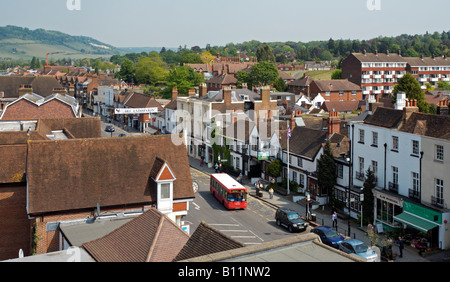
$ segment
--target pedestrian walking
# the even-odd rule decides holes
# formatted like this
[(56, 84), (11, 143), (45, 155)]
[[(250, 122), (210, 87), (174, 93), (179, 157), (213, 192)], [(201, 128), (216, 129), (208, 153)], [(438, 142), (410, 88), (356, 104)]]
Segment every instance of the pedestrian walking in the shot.
[(272, 187), (269, 189), (270, 200), (271, 199), (273, 198), (273, 195), (274, 191)]
[(399, 257), (402, 258), (403, 255), (404, 243), (403, 239), (399, 236), (398, 239), (398, 241), (397, 241), (400, 253)]
[(215, 167), (215, 173), (219, 173), (218, 172), (219, 167), (217, 163), (216, 162), (214, 169)]
[(332, 215), (332, 222), (333, 228), (337, 228), (337, 212), (335, 211)]
[(200, 161), (200, 166), (202, 167), (204, 163), (204, 158), (202, 155)]

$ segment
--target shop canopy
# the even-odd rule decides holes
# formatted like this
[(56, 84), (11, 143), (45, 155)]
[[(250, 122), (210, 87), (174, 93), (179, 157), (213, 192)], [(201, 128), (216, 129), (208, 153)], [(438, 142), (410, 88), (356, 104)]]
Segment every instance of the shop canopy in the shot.
[(394, 215), (394, 220), (398, 221), (404, 224), (408, 225), (417, 229), (421, 231), (426, 232), (438, 226), (439, 225), (430, 221), (407, 212), (404, 212), (395, 216)]

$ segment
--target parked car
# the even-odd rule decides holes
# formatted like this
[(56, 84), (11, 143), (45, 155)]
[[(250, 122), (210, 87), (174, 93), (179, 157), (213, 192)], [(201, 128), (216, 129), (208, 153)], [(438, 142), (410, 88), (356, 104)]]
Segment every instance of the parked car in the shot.
[(349, 239), (339, 243), (339, 249), (345, 252), (350, 254), (353, 253), (364, 258), (365, 259), (369, 262), (375, 262), (377, 259), (377, 255), (375, 251), (371, 248), (369, 247), (363, 242), (359, 240), (355, 239)]
[(123, 133), (121, 133), (117, 136), (120, 137), (127, 137), (127, 135)]
[(114, 132), (115, 130), (114, 126), (110, 125), (107, 125), (105, 129), (106, 132)]
[(344, 241), (345, 238), (341, 235), (336, 232), (332, 227), (326, 226), (318, 226), (310, 231), (318, 235), (323, 243), (335, 248), (339, 248), (339, 243), (343, 241)]
[(275, 217), (277, 225), (286, 227), (290, 232), (299, 231), (305, 231), (308, 225), (305, 221), (301, 219), (299, 214), (295, 211), (287, 209), (279, 208), (276, 212)]

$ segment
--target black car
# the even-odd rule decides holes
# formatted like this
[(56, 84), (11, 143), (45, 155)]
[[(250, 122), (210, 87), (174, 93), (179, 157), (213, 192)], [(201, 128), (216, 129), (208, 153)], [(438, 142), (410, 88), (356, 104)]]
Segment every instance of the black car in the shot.
[(301, 219), (299, 214), (295, 211), (287, 209), (279, 208), (276, 212), (275, 217), (277, 225), (287, 227), (290, 232), (299, 231), (305, 231), (308, 225), (305, 221)]
[(115, 130), (114, 126), (110, 125), (107, 125), (105, 129), (106, 132), (114, 132)]

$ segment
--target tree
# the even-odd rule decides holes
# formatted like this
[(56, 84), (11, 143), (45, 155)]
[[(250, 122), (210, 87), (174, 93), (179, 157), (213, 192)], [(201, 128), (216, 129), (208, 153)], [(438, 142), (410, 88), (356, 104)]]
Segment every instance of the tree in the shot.
[(318, 185), (321, 190), (328, 192), (330, 202), (334, 202), (333, 189), (336, 183), (336, 165), (334, 161), (334, 157), (331, 147), (329, 139), (323, 149), (324, 151), (320, 157), (317, 164), (317, 173)]
[(450, 83), (446, 81), (439, 81), (437, 84), (440, 90), (450, 90)]
[(263, 61), (256, 64), (252, 66), (248, 74), (247, 80), (248, 79), (247, 83), (250, 88), (254, 86), (258, 86), (271, 85), (279, 78), (279, 74), (277, 69), (273, 63)]
[(279, 177), (282, 169), (282, 165), (280, 160), (276, 159), (269, 164), (268, 168), (268, 172), (269, 176), (276, 178)]
[(341, 79), (342, 77), (342, 71), (341, 69), (337, 69), (334, 71), (333, 72), (331, 76), (331, 79)]
[(279, 92), (283, 92), (286, 91), (287, 87), (286, 82), (280, 77), (278, 77), (277, 81), (276, 79), (273, 85), (275, 89)]
[(397, 98), (397, 93), (401, 92), (405, 92), (407, 100), (417, 100), (417, 105), (420, 112), (428, 113), (429, 109), (429, 105), (425, 100), (425, 94), (421, 88), (419, 83), (410, 73), (406, 73), (402, 78), (398, 79), (398, 84), (394, 85), (393, 96), (393, 102), (394, 104)]
[(139, 60), (137, 64), (135, 74), (137, 84), (146, 84), (154, 86), (156, 84), (165, 81), (166, 76), (168, 72), (164, 67), (166, 65), (160, 60), (159, 55), (154, 58), (148, 57), (144, 57)]
[(373, 198), (373, 189), (374, 189), (376, 185), (375, 176), (372, 170), (369, 168), (366, 173), (366, 176), (365, 181), (363, 185), (363, 191), (364, 199), (363, 203), (362, 216), (363, 218), (361, 219), (363, 223), (369, 223), (373, 222), (374, 201)]
[(275, 57), (270, 47), (267, 43), (257, 47), (256, 56), (258, 60), (258, 62), (268, 62), (275, 63)]
[(167, 76), (166, 81), (167, 86), (164, 91), (164, 98), (171, 98), (172, 88), (177, 88), (178, 93), (186, 95), (188, 94), (189, 89), (193, 89), (196, 86), (200, 85), (201, 82), (203, 82), (203, 76), (195, 72), (191, 67), (187, 66), (179, 66), (172, 69)]
[(120, 71), (116, 74), (116, 77), (121, 79), (128, 83), (134, 82), (135, 78), (135, 68), (134, 64), (131, 60), (127, 59), (124, 59), (122, 62)]

